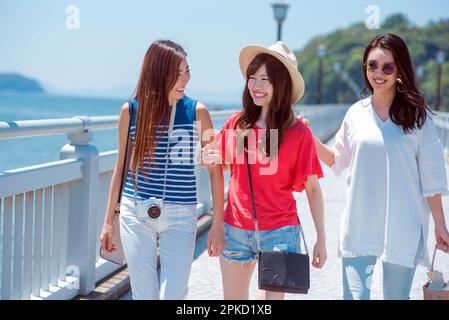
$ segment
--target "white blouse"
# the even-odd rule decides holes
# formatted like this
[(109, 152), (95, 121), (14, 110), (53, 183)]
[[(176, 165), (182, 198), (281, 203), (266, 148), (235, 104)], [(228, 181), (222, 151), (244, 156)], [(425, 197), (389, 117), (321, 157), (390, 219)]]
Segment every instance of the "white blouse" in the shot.
[(419, 264), (429, 267), (427, 245), (420, 245), (421, 235), (423, 244), (427, 243), (430, 211), (425, 197), (448, 193), (443, 150), (430, 112), (422, 128), (406, 133), (389, 119), (384, 122), (373, 109), (370, 97), (359, 101), (350, 107), (336, 136), (333, 148), (335, 155), (335, 162), (332, 168), (337, 176), (348, 167), (346, 182), (346, 201), (340, 227), (339, 257), (352, 257), (368, 255), (374, 255), (386, 262), (412, 267)]

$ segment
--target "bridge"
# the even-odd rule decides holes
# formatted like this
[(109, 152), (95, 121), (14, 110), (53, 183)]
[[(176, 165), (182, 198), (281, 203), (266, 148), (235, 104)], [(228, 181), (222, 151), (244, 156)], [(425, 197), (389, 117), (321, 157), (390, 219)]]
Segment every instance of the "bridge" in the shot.
[[(1, 254), (0, 270), (1, 300), (18, 299), (46, 300), (63, 299), (129, 299), (129, 279), (126, 268), (114, 264), (99, 257), (99, 238), (104, 216), (110, 182), (118, 151), (100, 152), (91, 141), (95, 132), (117, 128), (118, 116), (100, 117), (78, 117), (63, 119), (0, 122), (0, 140), (53, 135), (67, 135), (67, 144), (61, 147), (59, 161), (0, 172), (0, 246)], [(203, 168), (197, 166), (198, 198), (197, 212), (198, 218), (198, 235), (196, 252), (191, 274), (189, 299), (222, 299), (221, 277), (217, 258), (210, 258), (204, 250), (207, 231), (210, 225), (212, 204), (210, 195), (208, 174)], [(336, 257), (337, 232), (344, 196), (342, 179), (336, 177), (323, 165), (326, 178), (321, 182), (325, 199), (329, 262), (323, 270), (312, 270), (312, 282), (311, 294), (298, 298), (319, 299), (341, 299), (340, 264)], [(296, 106), (296, 111), (311, 120), (313, 132), (323, 141), (331, 139), (339, 127), (347, 109), (347, 105)], [(313, 244), (313, 227), (304, 194), (294, 194), (298, 201), (299, 212), (309, 243)], [(449, 113), (439, 112), (435, 120), (446, 154), (449, 155)], [(228, 116), (238, 110), (211, 111), (214, 124), (223, 123)], [(419, 298), (418, 292), (425, 279), (425, 270), (418, 270), (413, 289), (413, 298)], [(443, 260), (443, 270), (449, 270), (449, 261)], [(449, 202), (444, 200), (445, 211), (449, 213)], [(287, 295), (288, 300), (299, 297), (294, 295)], [(256, 285), (254, 277), (251, 284), (253, 290)], [(432, 246), (432, 235), (427, 245)], [(313, 279), (321, 279), (319, 283), (314, 283)], [(374, 293), (379, 294), (379, 290), (375, 286)]]

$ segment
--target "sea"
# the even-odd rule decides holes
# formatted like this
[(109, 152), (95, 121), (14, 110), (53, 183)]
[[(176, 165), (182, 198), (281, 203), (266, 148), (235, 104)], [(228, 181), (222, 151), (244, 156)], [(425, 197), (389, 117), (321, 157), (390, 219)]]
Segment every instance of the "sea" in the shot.
[[(76, 116), (103, 116), (118, 115), (121, 107), (128, 98), (106, 98), (84, 97), (39, 94), (0, 94), (0, 122), (7, 122), (14, 126), (14, 121), (65, 118), (70, 118)], [(59, 160), (59, 154), (62, 147), (68, 143), (67, 134), (24, 138), (0, 140), (0, 172)], [(94, 131), (92, 144), (96, 146), (99, 152), (103, 152), (117, 149), (117, 129)], [(203, 101), (211, 112), (215, 110), (240, 109), (240, 105), (220, 104)], [(214, 124), (214, 128), (219, 129), (223, 126), (225, 119), (216, 119), (212, 117)]]

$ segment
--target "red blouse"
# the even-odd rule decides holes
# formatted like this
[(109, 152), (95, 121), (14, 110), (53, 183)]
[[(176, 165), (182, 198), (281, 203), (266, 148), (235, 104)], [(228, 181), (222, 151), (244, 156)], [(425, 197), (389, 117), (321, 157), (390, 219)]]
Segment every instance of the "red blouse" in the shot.
[[(251, 170), (255, 201), (260, 230), (269, 230), (291, 225), (298, 225), (296, 201), (293, 196), (292, 191), (302, 192), (309, 175), (316, 175), (320, 178), (324, 177), (317, 154), (311, 130), (299, 120), (284, 132), (285, 133), (277, 156), (270, 160), (263, 155), (256, 142), (266, 131), (255, 124), (248, 137), (248, 153)], [(236, 150), (236, 135), (233, 129), (239, 113), (234, 113), (227, 121), (221, 131), (217, 134), (216, 141), (221, 153), (222, 160), (230, 166), (231, 177), (229, 186), (227, 206), (224, 213), (224, 222), (232, 226), (247, 230), (254, 230), (254, 223), (248, 173), (244, 152)]]

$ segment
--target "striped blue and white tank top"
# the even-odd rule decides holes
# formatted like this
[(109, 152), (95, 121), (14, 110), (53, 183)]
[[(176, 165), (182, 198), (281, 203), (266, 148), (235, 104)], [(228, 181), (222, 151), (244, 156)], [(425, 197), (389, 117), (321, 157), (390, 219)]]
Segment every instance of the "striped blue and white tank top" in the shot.
[[(135, 197), (139, 200), (145, 200), (151, 197), (162, 199), (164, 187), (164, 179), (166, 175), (165, 198), (164, 202), (168, 203), (185, 204), (197, 204), (197, 191), (195, 171), (195, 151), (198, 140), (198, 136), (196, 122), (196, 114), (195, 110), (197, 101), (185, 96), (177, 102), (173, 129), (170, 140), (168, 142), (168, 124), (164, 125), (160, 124), (157, 130), (157, 135), (158, 141), (156, 145), (151, 160), (145, 159), (144, 164), (145, 176), (140, 169), (137, 174), (137, 188), (136, 190), (130, 170), (128, 172), (124, 189), (123, 195), (133, 199)], [(138, 102), (134, 99), (134, 116), (131, 123), (130, 132), (132, 141), (134, 142)], [(165, 160), (168, 152), (168, 162)]]

